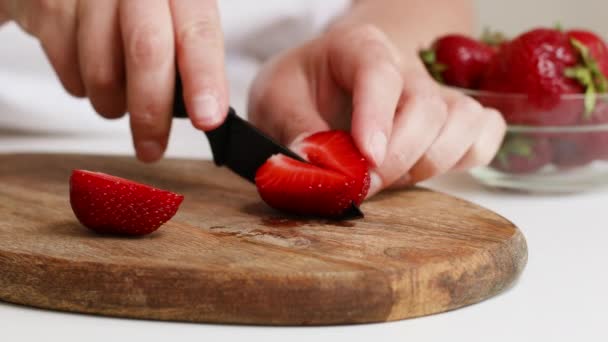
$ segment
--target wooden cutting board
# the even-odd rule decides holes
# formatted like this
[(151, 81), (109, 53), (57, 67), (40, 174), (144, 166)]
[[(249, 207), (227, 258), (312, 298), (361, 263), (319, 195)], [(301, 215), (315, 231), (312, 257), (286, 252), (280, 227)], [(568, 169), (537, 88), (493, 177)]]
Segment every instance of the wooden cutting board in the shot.
[[(522, 271), (527, 261), (526, 241), (514, 224), (496, 214), (465, 201), (424, 189), (385, 193), (364, 204), (365, 220), (343, 222), (289, 218), (269, 208), (258, 198), (255, 187), (232, 174), (205, 161), (169, 160), (150, 166), (140, 164), (130, 158), (69, 155), (0, 155), (0, 300), (43, 308), (113, 316), (163, 320), (284, 325), (319, 325), (389, 321), (446, 311), (481, 301), (507, 289)], [(68, 195), (68, 179), (73, 168), (102, 171), (182, 193), (186, 199), (176, 217), (154, 234), (140, 238), (125, 238), (95, 235), (80, 225), (71, 212)]]

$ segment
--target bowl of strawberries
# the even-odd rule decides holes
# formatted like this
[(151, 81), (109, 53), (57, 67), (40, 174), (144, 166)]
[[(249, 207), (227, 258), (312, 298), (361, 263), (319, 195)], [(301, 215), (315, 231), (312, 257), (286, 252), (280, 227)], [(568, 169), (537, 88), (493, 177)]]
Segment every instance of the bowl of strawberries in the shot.
[(484, 34), (484, 38), (477, 40), (461, 35), (447, 35), (436, 40), (430, 49), (422, 51), (420, 55), (431, 75), (443, 85), (458, 89), (487, 107), (494, 108), (501, 112), (508, 125), (507, 133), (495, 158), (489, 166), (473, 170), (472, 175), (483, 184), (493, 187), (542, 192), (574, 192), (595, 188), (608, 182), (608, 44), (595, 33), (585, 30), (564, 30), (557, 28), (536, 28), (509, 40), (498, 34)]

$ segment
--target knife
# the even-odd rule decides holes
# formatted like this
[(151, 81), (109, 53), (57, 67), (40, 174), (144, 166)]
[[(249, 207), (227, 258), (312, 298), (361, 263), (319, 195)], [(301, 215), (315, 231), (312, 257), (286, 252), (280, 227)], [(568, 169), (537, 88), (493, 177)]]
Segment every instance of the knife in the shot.
[[(237, 115), (234, 109), (230, 108), (224, 123), (214, 130), (205, 133), (210, 144), (214, 161), (217, 166), (225, 166), (250, 182), (255, 184), (255, 176), (258, 169), (272, 156), (276, 154), (282, 154), (302, 162), (309, 163), (294, 152), (282, 145), (263, 133), (251, 124)], [(179, 76), (176, 83), (173, 111), (173, 118), (188, 118), (187, 112), (183, 98), (183, 89)], [(365, 215), (360, 210), (354, 203), (344, 215), (344, 219), (361, 218)]]

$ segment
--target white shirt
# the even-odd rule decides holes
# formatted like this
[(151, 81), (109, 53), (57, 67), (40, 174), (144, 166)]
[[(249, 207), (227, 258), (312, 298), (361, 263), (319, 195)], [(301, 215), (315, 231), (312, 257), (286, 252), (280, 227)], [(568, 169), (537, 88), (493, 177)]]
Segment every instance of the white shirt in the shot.
[[(127, 119), (108, 121), (96, 115), (87, 100), (74, 99), (64, 91), (35, 39), (26, 35), (14, 24), (8, 24), (0, 27), (0, 121), (0, 151), (49, 151), (126, 154), (133, 154)], [(240, 114), (245, 114), (248, 87), (264, 59), (284, 49), (297, 45), (322, 31), (333, 18), (345, 10), (350, 4), (350, 0), (266, 0), (262, 1), (240, 0), (221, 0), (219, 4), (227, 51), (227, 71), (230, 82), (231, 104)], [(168, 151), (168, 156), (193, 157), (210, 157), (206, 141), (200, 132), (195, 131), (186, 120), (175, 120)]]

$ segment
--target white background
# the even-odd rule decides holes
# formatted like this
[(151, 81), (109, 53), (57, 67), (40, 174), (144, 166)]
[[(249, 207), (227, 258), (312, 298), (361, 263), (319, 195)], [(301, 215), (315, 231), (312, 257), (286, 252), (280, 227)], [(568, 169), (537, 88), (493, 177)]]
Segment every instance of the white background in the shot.
[[(520, 281), (506, 293), (477, 305), (448, 313), (406, 321), (382, 324), (319, 328), (273, 328), (169, 323), (115, 319), (45, 311), (4, 304), (0, 304), (0, 341), (36, 341), (41, 340), (86, 341), (142, 340), (151, 341), (213, 341), (217, 340), (280, 341), (340, 340), (361, 341), (405, 340), (412, 341), (607, 341), (606, 318), (608, 278), (606, 263), (608, 259), (608, 227), (605, 214), (608, 201), (608, 189), (599, 189), (594, 192), (562, 197), (513, 194), (490, 191), (481, 187), (465, 175), (453, 175), (430, 182), (429, 186), (472, 200), (498, 212), (515, 222), (526, 235), (529, 247), (529, 263)], [(69, 99), (51, 76), (41, 79), (39, 75), (52, 75), (35, 42), (18, 33), (16, 29), (9, 27), (0, 32), (0, 151), (82, 151), (92, 153), (132, 153), (125, 121), (107, 122), (94, 116), (85, 102)], [(538, 24), (551, 25), (559, 20), (564, 25), (589, 26), (604, 34), (608, 33), (608, 1), (523, 1), (478, 0), (481, 26), (487, 26), (513, 33)], [(174, 132), (169, 153), (173, 156), (208, 157), (209, 152), (203, 137), (183, 122)], [(233, 102), (240, 109), (244, 108), (246, 86), (258, 67), (255, 62), (242, 56), (230, 56)]]

